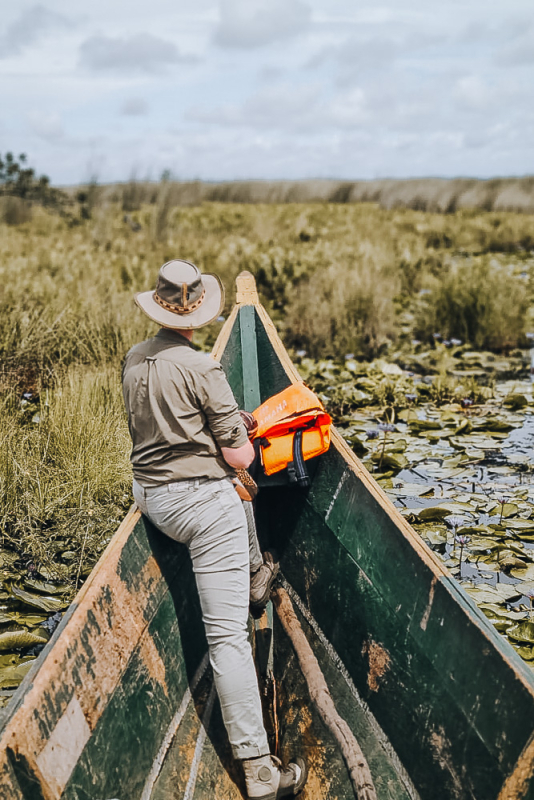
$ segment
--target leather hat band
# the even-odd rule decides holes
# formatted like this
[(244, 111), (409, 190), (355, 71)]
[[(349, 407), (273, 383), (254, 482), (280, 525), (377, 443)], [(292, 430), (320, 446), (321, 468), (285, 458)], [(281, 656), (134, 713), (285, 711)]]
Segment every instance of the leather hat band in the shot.
[[(204, 300), (206, 292), (204, 288), (201, 295), (201, 296), (190, 305), (180, 305), (176, 303), (171, 303), (164, 300), (158, 295), (157, 291), (155, 291), (153, 296), (155, 301), (163, 308), (177, 314), (186, 315), (198, 309)], [(182, 292), (182, 296), (187, 296), (187, 292)]]

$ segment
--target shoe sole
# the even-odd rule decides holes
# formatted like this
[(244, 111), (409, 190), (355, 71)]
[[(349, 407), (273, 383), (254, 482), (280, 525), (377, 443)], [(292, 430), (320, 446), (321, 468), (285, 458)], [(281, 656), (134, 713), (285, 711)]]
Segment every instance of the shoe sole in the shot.
[(294, 789), (293, 794), (294, 796), (298, 794), (303, 788), (306, 782), (308, 775), (308, 771), (307, 766), (305, 762), (302, 758), (298, 757), (293, 760), (301, 769), (301, 775)]
[(300, 793), (306, 782), (308, 775), (308, 771), (307, 766), (303, 759), (297, 756), (293, 761), (300, 769), (301, 773), (298, 781), (289, 794), (287, 791), (282, 794), (277, 791), (255, 798), (255, 800), (279, 800), (280, 798), (293, 796), (293, 797)]
[(263, 610), (270, 598), (272, 587), (277, 576), (279, 572), (279, 563), (274, 563), (272, 571), (271, 577), (267, 583), (265, 591), (261, 597), (253, 602), (250, 603), (250, 608), (255, 611)]

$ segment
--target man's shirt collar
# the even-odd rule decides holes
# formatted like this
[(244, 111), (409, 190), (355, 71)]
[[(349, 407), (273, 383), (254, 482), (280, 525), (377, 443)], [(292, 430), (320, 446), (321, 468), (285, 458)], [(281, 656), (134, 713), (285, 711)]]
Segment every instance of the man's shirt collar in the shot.
[(154, 338), (165, 343), (171, 343), (175, 345), (185, 345), (191, 347), (192, 349), (196, 349), (192, 342), (176, 330), (165, 328), (160, 328), (160, 329)]

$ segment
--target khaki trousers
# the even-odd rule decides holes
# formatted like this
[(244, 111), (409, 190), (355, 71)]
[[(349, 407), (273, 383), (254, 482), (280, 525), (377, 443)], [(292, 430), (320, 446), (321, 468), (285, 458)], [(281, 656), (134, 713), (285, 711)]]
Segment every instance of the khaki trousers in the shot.
[(199, 478), (146, 488), (133, 481), (134, 498), (141, 511), (166, 535), (186, 545), (190, 554), (200, 600), (210, 658), (224, 722), (235, 759), (244, 759), (269, 754), (269, 747), (263, 723), (260, 696), (247, 630), (250, 576), (249, 535), (245, 511), (230, 479), (214, 480)]

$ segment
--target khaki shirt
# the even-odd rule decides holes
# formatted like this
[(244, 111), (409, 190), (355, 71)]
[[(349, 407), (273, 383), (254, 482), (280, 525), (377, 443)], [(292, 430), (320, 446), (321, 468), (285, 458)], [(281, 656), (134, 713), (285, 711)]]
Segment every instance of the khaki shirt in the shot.
[(146, 487), (197, 477), (222, 478), (235, 475), (234, 471), (223, 459), (220, 447), (242, 447), (248, 440), (247, 432), (239, 414), (236, 402), (221, 365), (206, 354), (196, 350), (185, 337), (172, 330), (161, 329), (156, 336), (133, 347), (127, 354), (122, 371), (123, 392), (133, 446), (131, 460), (136, 481)]

